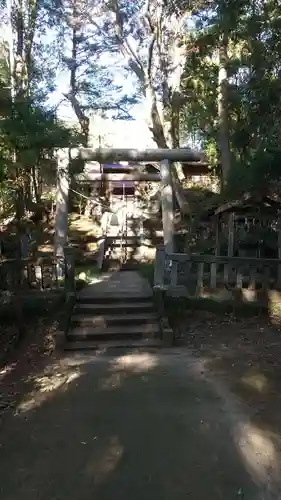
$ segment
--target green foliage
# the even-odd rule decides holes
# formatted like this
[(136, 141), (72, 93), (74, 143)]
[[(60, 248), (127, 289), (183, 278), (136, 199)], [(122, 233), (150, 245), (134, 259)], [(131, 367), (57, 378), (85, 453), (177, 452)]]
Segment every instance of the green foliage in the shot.
[[(33, 183), (40, 178), (42, 182), (46, 182), (50, 177), (50, 171), (54, 180), (55, 156), (55, 148), (66, 147), (72, 144), (76, 145), (80, 138), (75, 131), (69, 129), (58, 120), (54, 111), (42, 103), (38, 103), (38, 94), (34, 96), (26, 95), (24, 99), (15, 100), (11, 92), (9, 68), (7, 67), (5, 53), (0, 61), (0, 181), (0, 211), (2, 217), (13, 214), (15, 210), (15, 204), (17, 197), (17, 190), (20, 185)], [(30, 192), (26, 197), (23, 191), (24, 204), (30, 204)], [(32, 178), (32, 168), (35, 173)], [(34, 185), (34, 189), (39, 187)]]
[(236, 193), (255, 190), (276, 191), (280, 178), (281, 126), (281, 6), (273, 0), (268, 2), (216, 0), (208, 10), (207, 16), (205, 5), (201, 6), (193, 17), (195, 27), (186, 39), (188, 53), (184, 77), (182, 81), (183, 91), (188, 98), (182, 116), (183, 125), (187, 133), (198, 138), (213, 162), (216, 156), (214, 148), (218, 138), (217, 119), (218, 49), (221, 33), (228, 33), (228, 112), (230, 132), (230, 146), (232, 157), (232, 168), (229, 178), (229, 192)]

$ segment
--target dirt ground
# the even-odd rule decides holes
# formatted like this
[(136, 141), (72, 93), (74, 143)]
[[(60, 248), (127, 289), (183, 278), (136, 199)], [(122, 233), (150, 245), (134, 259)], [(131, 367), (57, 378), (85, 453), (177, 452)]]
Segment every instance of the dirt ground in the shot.
[[(281, 381), (281, 362), (280, 358), (281, 344), (281, 329), (271, 325), (265, 317), (244, 318), (238, 319), (230, 315), (221, 316), (203, 311), (191, 312), (186, 316), (179, 326), (179, 338), (177, 342), (177, 349), (188, 349), (192, 357), (200, 359), (206, 368), (225, 382), (231, 391), (241, 398), (251, 409), (251, 416), (266, 429), (281, 434), (281, 393), (280, 389)], [(47, 363), (53, 354), (54, 346), (53, 334), (57, 325), (57, 319), (47, 320), (43, 317), (36, 322), (32, 321), (27, 326), (27, 334), (23, 342), (9, 354), (7, 339), (15, 335), (14, 326), (1, 327), (1, 341), (2, 363), (0, 357), (0, 373), (1, 395), (0, 414), (7, 410), (6, 406), (13, 407), (13, 399), (9, 384), (11, 380), (17, 396), (21, 385)], [(9, 404), (5, 405), (5, 392), (9, 393)]]
[(281, 328), (273, 324), (265, 317), (242, 318), (238, 319), (230, 315), (219, 317), (214, 314), (203, 311), (192, 312), (187, 315), (180, 325), (180, 345), (189, 347), (193, 357), (199, 357), (206, 368), (226, 384), (230, 391), (237, 395), (249, 408), (253, 421), (275, 435), (278, 439), (281, 435), (281, 393), (280, 389), (281, 381), (281, 362), (280, 358), (281, 344)]
[(7, 463), (0, 473), (0, 493), (3, 500), (25, 499), (87, 500), (93, 497), (106, 500), (129, 497), (167, 500), (189, 498), (212, 499), (277, 500), (281, 498), (280, 466), (281, 449), (280, 444), (281, 426), (280, 419), (281, 401), (279, 388), (280, 372), (279, 350), (281, 346), (280, 333), (262, 318), (236, 320), (230, 316), (220, 317), (201, 311), (190, 315), (182, 322), (180, 343), (175, 349), (145, 352), (104, 353), (85, 356), (60, 356), (53, 351), (53, 335), (57, 322), (41, 320), (0, 370), (1, 397), (0, 402), (0, 447), (1, 463)]
[[(11, 415), (2, 422), (0, 434), (0, 494), (2, 500), (72, 500), (81, 499), (120, 500), (133, 497), (137, 500), (150, 499), (182, 500), (189, 498), (232, 500), (243, 498), (250, 500), (277, 498), (267, 493), (279, 495), (280, 487), (273, 474), (267, 479), (264, 452), (255, 444), (254, 452), (262, 455), (262, 464), (253, 461), (251, 445), (254, 429), (245, 427), (243, 417), (235, 405), (226, 409), (211, 384), (198, 374), (199, 363), (192, 362), (186, 353), (125, 352), (105, 356), (69, 356), (52, 362), (32, 378), (33, 386), (18, 402)], [(270, 455), (269, 460), (276, 468), (277, 474), (277, 466)]]
[(15, 347), (11, 341), (16, 334), (15, 325), (7, 325), (1, 328), (1, 338), (0, 347), (1, 351), (0, 364), (0, 420), (12, 415), (15, 408), (22, 397), (32, 389), (33, 385), (33, 377), (48, 364), (54, 352), (54, 333), (57, 327), (57, 319), (55, 315), (52, 319), (43, 316), (35, 320), (33, 319), (26, 323), (25, 334), (24, 338)]

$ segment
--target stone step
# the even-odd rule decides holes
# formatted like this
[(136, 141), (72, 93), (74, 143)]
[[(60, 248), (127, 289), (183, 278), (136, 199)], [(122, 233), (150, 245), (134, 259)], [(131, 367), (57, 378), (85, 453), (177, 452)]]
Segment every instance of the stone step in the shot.
[(135, 313), (127, 314), (125, 310), (121, 310), (119, 314), (98, 314), (90, 316), (89, 314), (74, 314), (71, 319), (71, 325), (80, 325), (84, 327), (105, 328), (111, 325), (126, 325), (131, 324), (136, 325), (145, 324), (157, 321), (157, 317), (156, 313), (152, 312), (148, 313)]
[(67, 334), (67, 339), (72, 340), (88, 340), (92, 339), (97, 340), (121, 340), (125, 338), (135, 339), (146, 338), (151, 338), (159, 336), (159, 327), (157, 322), (140, 325), (114, 326), (106, 328), (85, 327), (81, 326), (74, 328), (70, 329)]
[(161, 340), (157, 338), (149, 339), (142, 339), (134, 340), (126, 338), (121, 340), (109, 341), (105, 342), (93, 340), (79, 341), (67, 341), (64, 345), (64, 349), (69, 351), (74, 350), (74, 351), (83, 350), (104, 350), (118, 348), (158, 348), (162, 346)]
[(137, 302), (133, 301), (129, 302), (129, 301), (124, 302), (118, 300), (113, 302), (97, 303), (82, 303), (84, 302), (77, 303), (74, 309), (74, 313), (83, 314), (89, 314), (89, 315), (106, 313), (109, 314), (116, 312), (120, 312), (120, 314), (129, 313), (135, 312), (138, 314), (141, 312), (150, 312), (154, 309), (154, 305), (150, 298), (150, 300)]
[(89, 304), (93, 305), (106, 304), (104, 303), (113, 305), (115, 304), (119, 306), (125, 303), (130, 303), (135, 305), (138, 303), (147, 304), (151, 304), (152, 300), (152, 297), (147, 295), (139, 295), (137, 294), (120, 292), (120, 294), (116, 296), (116, 292), (108, 292), (101, 295), (83, 295), (77, 296), (77, 303), (82, 304)]
[[(106, 249), (106, 252), (109, 253), (120, 251), (127, 252), (127, 253), (130, 252), (140, 251), (142, 249), (143, 245), (139, 244), (132, 246), (132, 244), (130, 242), (128, 245), (124, 244), (123, 246), (118, 245), (120, 244), (112, 245)], [(150, 248), (149, 246), (148, 248)]]
[(131, 240), (133, 241), (142, 237), (141, 236), (140, 234), (125, 234), (123, 235), (119, 233), (114, 233), (116, 234), (111, 234), (107, 235), (107, 240), (108, 242), (124, 240), (130, 241)]
[(133, 247), (131, 242), (127, 243), (124, 243), (121, 247), (119, 243), (113, 244), (108, 247), (107, 248), (106, 253), (120, 251), (118, 252), (122, 251), (133, 252), (137, 250), (135, 249), (139, 249), (143, 246), (142, 245), (138, 243), (135, 245)]

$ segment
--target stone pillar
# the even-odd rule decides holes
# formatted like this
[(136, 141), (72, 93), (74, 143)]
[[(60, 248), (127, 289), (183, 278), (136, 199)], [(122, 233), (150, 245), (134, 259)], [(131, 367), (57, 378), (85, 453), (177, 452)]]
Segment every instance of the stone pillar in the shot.
[(68, 227), (68, 207), (69, 185), (69, 149), (65, 149), (58, 150), (57, 161), (57, 181), (56, 204), (55, 229), (54, 248), (54, 254), (55, 258), (64, 259), (64, 248), (67, 243)]
[(171, 170), (171, 163), (167, 160), (163, 160), (160, 164), (161, 186), (162, 215), (163, 225), (163, 231), (165, 251), (167, 253), (174, 253), (174, 211), (173, 194), (173, 190)]

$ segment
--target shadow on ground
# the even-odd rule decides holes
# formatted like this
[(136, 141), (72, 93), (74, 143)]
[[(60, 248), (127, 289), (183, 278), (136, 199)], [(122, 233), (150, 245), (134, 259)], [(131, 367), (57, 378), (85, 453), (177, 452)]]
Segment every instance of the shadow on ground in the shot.
[(268, 494), (274, 494), (279, 485), (275, 473), (277, 456), (272, 444), (247, 419), (238, 404), (216, 389), (199, 360), (193, 359), (185, 352), (168, 353), (156, 351), (116, 352), (51, 358), (44, 368), (29, 376), (29, 390), (21, 394), (13, 411), (3, 421), (1, 432), (0, 461), (0, 491), (2, 500), (26, 499), (87, 500), (91, 498), (102, 500), (132, 498), (137, 500), (150, 499), (235, 499), (280, 498)]
[(261, 315), (256, 317), (248, 318), (234, 318), (231, 314), (220, 318), (215, 314), (199, 311), (191, 311), (181, 325), (181, 344), (188, 345), (195, 357), (201, 359), (205, 367), (227, 384), (228, 388), (249, 406), (252, 421), (275, 439), (277, 445), (281, 450), (281, 423), (280, 419), (281, 405), (280, 385), (281, 377), (280, 352), (281, 344), (280, 329), (268, 318)]

